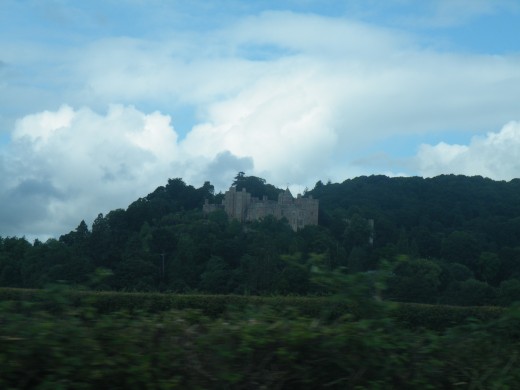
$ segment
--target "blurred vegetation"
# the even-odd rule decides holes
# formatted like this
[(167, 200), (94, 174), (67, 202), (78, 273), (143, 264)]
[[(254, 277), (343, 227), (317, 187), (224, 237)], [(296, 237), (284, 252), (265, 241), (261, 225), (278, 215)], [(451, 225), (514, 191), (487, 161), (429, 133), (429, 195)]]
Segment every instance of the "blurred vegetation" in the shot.
[[(280, 315), (289, 310), (300, 315), (327, 321), (332, 321), (345, 316), (355, 319), (383, 315), (390, 317), (402, 326), (413, 328), (423, 327), (434, 330), (441, 330), (464, 323), (471, 318), (486, 322), (496, 320), (506, 312), (506, 308), (479, 306), (452, 306), (405, 303), (389, 303), (374, 299), (359, 299), (366, 294), (366, 286), (359, 284), (359, 288), (348, 288), (357, 291), (348, 297), (342, 294), (324, 297), (282, 296), (199, 295), (183, 294), (103, 292), (80, 291), (63, 286), (53, 286), (49, 289), (39, 290), (0, 288), (0, 302), (9, 302), (22, 308), (24, 304), (29, 303), (49, 312), (60, 312), (60, 301), (66, 301), (67, 307), (76, 308), (90, 307), (98, 316), (123, 311), (130, 314), (137, 313), (155, 314), (173, 310), (195, 310), (206, 316), (213, 318), (224, 315), (228, 310), (241, 311), (266, 307)], [(363, 279), (357, 279), (356, 283), (364, 283)]]
[[(441, 306), (421, 305), (405, 307), (404, 311), (390, 303), (377, 300), (366, 288), (365, 282), (345, 276), (334, 297), (321, 297), (321, 309), (314, 307), (310, 315), (305, 309), (305, 303), (295, 304), (302, 297), (288, 298), (282, 305), (277, 299), (236, 297), (249, 302), (238, 305), (231, 298), (228, 305), (217, 310), (198, 309), (171, 310), (138, 303), (171, 294), (129, 294), (110, 292), (108, 301), (121, 300), (109, 309), (95, 300), (106, 293), (84, 292), (80, 302), (76, 291), (58, 285), (46, 290), (24, 292), (26, 297), (15, 296), (17, 289), (11, 289), (11, 299), (4, 294), (0, 308), (0, 389), (88, 389), (92, 388), (187, 389), (266, 389), (323, 388), (396, 389), (439, 388), (496, 389), (517, 388), (520, 383), (520, 307), (502, 309), (485, 319), (456, 317), (469, 308), (443, 308), (454, 315), (455, 324), (427, 327), (410, 323), (406, 315), (416, 316), (417, 312), (429, 313), (423, 320), (425, 325), (438, 314), (448, 320)], [(354, 313), (348, 311), (332, 317), (324, 299), (347, 302), (347, 306), (371, 308)], [(338, 287), (341, 276), (317, 270), (317, 278)], [(188, 301), (197, 306), (203, 297), (190, 297)], [(352, 295), (344, 295), (344, 284)], [(472, 313), (484, 313), (482, 306)]]

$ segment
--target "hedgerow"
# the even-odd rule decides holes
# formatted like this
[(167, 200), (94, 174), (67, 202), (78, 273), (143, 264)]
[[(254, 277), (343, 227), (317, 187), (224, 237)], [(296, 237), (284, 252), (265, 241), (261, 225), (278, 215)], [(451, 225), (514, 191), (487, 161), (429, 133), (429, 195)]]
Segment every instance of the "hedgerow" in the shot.
[(206, 316), (199, 310), (170, 310), (153, 313), (121, 311), (100, 313), (86, 305), (75, 307), (57, 303), (52, 314), (34, 302), (20, 310), (21, 301), (3, 302), (0, 308), (0, 389), (51, 388), (55, 389), (126, 388), (240, 389), (347, 388), (394, 389), (431, 388), (517, 388), (520, 383), (519, 336), (520, 314), (511, 309), (497, 319), (486, 323), (473, 321), (441, 331), (408, 328), (388, 317), (356, 319), (346, 316), (327, 321), (303, 315), (287, 308), (284, 312), (267, 307), (251, 307), (241, 310), (229, 310), (217, 317)]
[[(348, 313), (355, 318), (359, 317), (359, 305), (340, 296), (324, 297), (280, 296), (265, 297), (259, 296), (171, 294), (151, 293), (136, 293), (105, 291), (101, 292), (76, 290), (59, 287), (56, 289), (40, 290), (0, 288), (0, 301), (13, 301), (38, 302), (47, 310), (51, 312), (56, 311), (57, 307), (65, 301), (67, 305), (75, 307), (88, 306), (103, 314), (120, 311), (154, 313), (171, 310), (195, 309), (208, 316), (215, 317), (220, 316), (230, 309), (238, 311), (251, 307), (267, 306), (274, 310), (282, 311), (290, 308), (305, 316), (323, 319), (334, 319)], [(438, 330), (462, 324), (471, 318), (486, 322), (499, 318), (507, 309), (500, 307), (476, 307), (435, 305), (408, 303), (392, 303), (383, 307), (389, 307), (388, 314), (401, 324), (414, 328), (422, 327)]]

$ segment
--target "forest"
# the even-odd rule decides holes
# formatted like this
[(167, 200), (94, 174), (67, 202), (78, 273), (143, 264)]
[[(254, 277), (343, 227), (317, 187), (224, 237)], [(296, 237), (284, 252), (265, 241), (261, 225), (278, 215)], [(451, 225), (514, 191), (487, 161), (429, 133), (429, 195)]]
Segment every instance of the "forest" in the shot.
[[(31, 243), (22, 237), (0, 237), (0, 287), (41, 288), (56, 283), (94, 290), (255, 295), (291, 295), (320, 296), (329, 294), (327, 287), (311, 281), (312, 269), (335, 270), (348, 275), (360, 274), (383, 281), (381, 298), (390, 301), (473, 306), (478, 305), (507, 306), (520, 299), (520, 180), (497, 181), (477, 176), (442, 175), (434, 178), (373, 176), (348, 179), (341, 183), (317, 182), (312, 190), (306, 189), (304, 196), (311, 195), (320, 201), (319, 226), (307, 226), (294, 233), (285, 219), (277, 220), (271, 217), (243, 225), (220, 210), (205, 216), (201, 210), (205, 200), (218, 204), (224, 195), (216, 192), (209, 181), (197, 189), (177, 177), (123, 209), (112, 210), (105, 215), (99, 214), (90, 227), (83, 221), (72, 231), (56, 239)], [(275, 199), (281, 190), (257, 177), (240, 172), (232, 183), (238, 190), (245, 188), (255, 196)]]

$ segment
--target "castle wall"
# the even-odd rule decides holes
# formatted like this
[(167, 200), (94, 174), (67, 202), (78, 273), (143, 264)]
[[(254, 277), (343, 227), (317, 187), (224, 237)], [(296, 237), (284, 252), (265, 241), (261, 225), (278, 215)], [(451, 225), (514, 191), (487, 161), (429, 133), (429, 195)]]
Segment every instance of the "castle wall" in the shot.
[(206, 213), (210, 213), (220, 209), (224, 209), (224, 205), (220, 204), (209, 204), (206, 199), (205, 205), (204, 203), (203, 208), (203, 212)]
[(275, 215), (277, 207), (277, 203), (273, 201), (265, 200), (260, 201), (256, 200), (250, 204), (247, 213), (247, 221), (253, 221), (258, 220), (264, 218), (269, 215)]

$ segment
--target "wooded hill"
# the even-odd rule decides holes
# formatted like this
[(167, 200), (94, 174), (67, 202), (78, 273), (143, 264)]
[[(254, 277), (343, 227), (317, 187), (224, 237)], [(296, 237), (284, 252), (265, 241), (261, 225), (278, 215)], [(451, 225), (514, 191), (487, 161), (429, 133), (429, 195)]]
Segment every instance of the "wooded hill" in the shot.
[[(286, 222), (269, 218), (245, 225), (229, 219), (222, 210), (206, 216), (201, 212), (204, 199), (218, 203), (224, 195), (215, 193), (209, 181), (199, 188), (188, 185), (180, 179), (173, 179), (150, 194), (132, 203), (126, 210), (118, 209), (97, 217), (90, 228), (82, 221), (76, 229), (54, 241), (28, 243), (24, 238), (0, 237), (0, 287), (39, 288), (58, 281), (94, 289), (134, 291), (157, 291), (250, 294), (260, 295), (281, 294), (319, 295), (327, 293), (327, 287), (310, 281), (312, 267), (351, 273), (361, 273), (385, 280), (384, 298), (389, 300), (466, 305), (507, 305), (520, 299), (520, 179), (505, 182), (476, 177), (444, 175), (433, 178), (369, 176), (346, 180), (342, 183), (317, 183), (307, 194), (320, 200), (319, 226), (309, 226), (294, 233)], [(233, 184), (259, 197), (266, 195), (273, 200), (280, 190), (260, 178), (239, 173)], [(374, 220), (373, 230), (368, 220)]]

